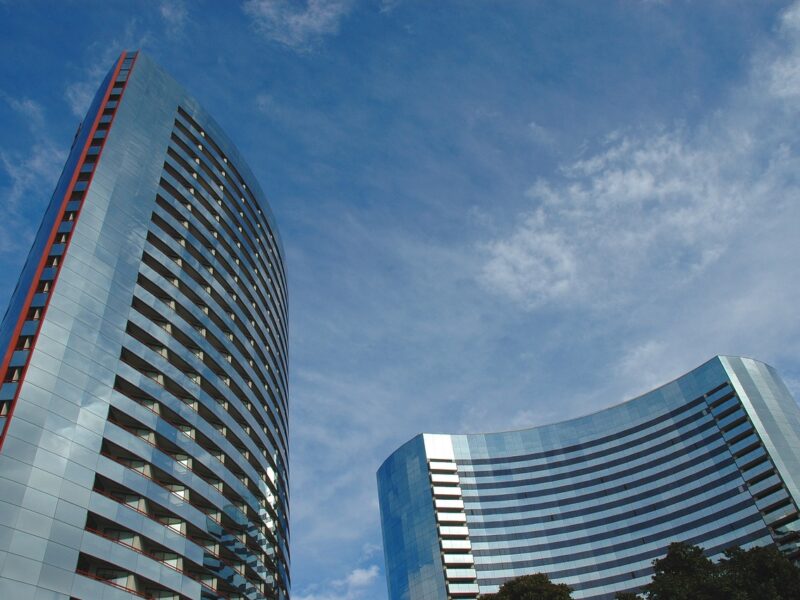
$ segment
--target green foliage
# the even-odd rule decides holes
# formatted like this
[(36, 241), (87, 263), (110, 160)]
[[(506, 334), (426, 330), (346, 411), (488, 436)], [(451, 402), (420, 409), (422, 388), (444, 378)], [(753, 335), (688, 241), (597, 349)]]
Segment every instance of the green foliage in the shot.
[(649, 600), (800, 600), (800, 570), (774, 547), (759, 547), (746, 550), (735, 548), (727, 550), (723, 559), (715, 564), (704, 556), (701, 548), (682, 543), (674, 543), (669, 546), (666, 557), (654, 561), (655, 574), (651, 583), (644, 587), (644, 599)]
[(734, 548), (725, 551), (726, 557), (720, 561), (717, 567), (719, 572), (722, 586), (731, 600), (800, 600), (800, 570), (794, 565), (774, 547), (757, 547), (749, 550)]
[(571, 590), (566, 584), (556, 584), (550, 581), (547, 575), (539, 573), (536, 574), (521, 576), (505, 582), (496, 594), (482, 595), (480, 600), (571, 600)]
[(683, 543), (671, 543), (668, 548), (666, 556), (654, 562), (654, 578), (644, 589), (646, 600), (721, 600), (717, 583), (716, 570), (714, 563), (705, 556), (701, 548)]
[[(654, 561), (654, 575), (652, 581), (642, 589), (642, 596), (631, 592), (621, 592), (616, 595), (616, 600), (800, 600), (800, 570), (774, 547), (759, 547), (746, 550), (734, 548), (725, 551), (725, 557), (716, 564), (705, 556), (702, 548), (684, 543), (672, 543), (663, 558)], [(571, 590), (567, 585), (552, 583), (546, 574), (534, 574), (515, 578), (504, 583), (496, 594), (482, 595), (480, 600), (571, 600)]]

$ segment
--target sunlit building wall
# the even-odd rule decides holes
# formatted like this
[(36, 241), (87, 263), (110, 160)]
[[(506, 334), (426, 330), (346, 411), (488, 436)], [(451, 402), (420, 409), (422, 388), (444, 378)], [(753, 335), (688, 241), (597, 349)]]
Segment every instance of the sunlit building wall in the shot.
[(78, 132), (0, 329), (0, 562), (0, 598), (210, 598), (286, 599), (289, 591), (287, 329), (287, 302), (283, 252), (269, 207), (249, 168), (214, 120), (174, 81), (145, 55), (124, 52), (108, 72)]
[(392, 454), (377, 472), (389, 598), (393, 600), (475, 599), (480, 594), (496, 592), (504, 580), (541, 571), (556, 582), (569, 584), (576, 599), (611, 600), (620, 591), (637, 590), (652, 578), (652, 561), (664, 555), (669, 542), (682, 541), (700, 545), (715, 559), (730, 545), (746, 547), (774, 544), (795, 561), (800, 555), (800, 409), (775, 371), (759, 361), (736, 357), (717, 357), (673, 382), (630, 401), (581, 418), (526, 430), (472, 435), (418, 435)]

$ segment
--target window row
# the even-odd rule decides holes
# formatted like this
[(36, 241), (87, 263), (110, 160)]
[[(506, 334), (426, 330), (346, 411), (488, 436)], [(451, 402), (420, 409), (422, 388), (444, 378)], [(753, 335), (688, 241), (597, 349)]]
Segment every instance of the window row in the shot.
[[(208, 210), (215, 215), (231, 238), (236, 240), (237, 247), (244, 247), (243, 257), (254, 272), (258, 272), (261, 263), (260, 271), (266, 274), (271, 286), (276, 292), (277, 300), (276, 305), (285, 320), (286, 314), (286, 288), (279, 256), (275, 252), (270, 233), (264, 234), (260, 220), (254, 225), (245, 212), (247, 201), (241, 194), (238, 201), (231, 195), (230, 189), (219, 183), (215, 183), (207, 181), (208, 169), (203, 169), (203, 164), (187, 143), (181, 139), (181, 133), (177, 130), (173, 132), (171, 145), (168, 149), (166, 167), (178, 168), (182, 173), (182, 183), (192, 199), (202, 199)], [(277, 282), (272, 279), (272, 273), (277, 277)], [(277, 265), (273, 269), (273, 261)]]
[[(269, 274), (275, 269), (271, 266), (259, 268), (243, 266), (241, 262), (263, 253), (263, 248), (250, 248), (239, 239), (224, 217), (214, 207), (215, 203), (207, 199), (203, 190), (197, 190), (182, 172), (183, 167), (176, 162), (177, 167), (173, 167), (174, 156), (169, 155), (164, 165), (164, 173), (160, 186), (172, 202), (166, 204), (163, 197), (158, 198), (160, 206), (174, 217), (176, 222), (184, 229), (190, 229), (189, 222), (198, 221), (206, 232), (202, 236), (207, 243), (202, 245), (206, 250), (206, 256), (217, 262), (225, 260), (230, 275), (243, 290), (250, 304), (255, 308), (260, 305), (263, 319), (263, 313), (270, 314), (275, 310), (275, 326), (284, 348), (286, 335), (285, 324), (286, 316), (285, 307), (280, 292), (273, 296), (274, 283)], [(193, 210), (193, 201), (198, 201), (200, 210)], [(185, 195), (174, 186), (187, 190)], [(225, 250), (225, 256), (217, 251), (218, 249)], [(221, 204), (221, 200), (215, 201)]]
[[(239, 275), (213, 247), (204, 245), (208, 242), (192, 221), (183, 220), (183, 216), (160, 195), (157, 199), (157, 210), (152, 217), (153, 226), (148, 233), (147, 241), (180, 267), (189, 277), (186, 281), (193, 281), (197, 288), (208, 294), (219, 307), (222, 314), (239, 328), (243, 337), (250, 338), (257, 337), (259, 344), (250, 344), (265, 368), (279, 371), (280, 375), (285, 376), (285, 345), (278, 345), (269, 321), (269, 309), (261, 308), (255, 302), (246, 286), (241, 285)], [(196, 246), (201, 243), (206, 253)], [(209, 254), (214, 257), (213, 262), (208, 258)], [(284, 383), (285, 377), (280, 377)]]
[[(244, 204), (249, 213), (252, 221), (263, 224), (259, 228), (266, 230), (270, 248), (278, 260), (284, 294), (286, 293), (285, 274), (283, 270), (283, 258), (270, 224), (264, 216), (257, 200), (236, 168), (227, 158), (213, 139), (205, 133), (199, 125), (182, 107), (178, 107), (178, 119), (176, 119), (176, 128), (188, 138), (220, 172), (229, 170), (234, 176), (233, 182), (239, 187), (235, 190), (241, 198), (245, 198)], [(226, 168), (220, 165), (220, 159)], [(203, 139), (207, 142), (204, 146)]]
[[(230, 378), (229, 370), (233, 369), (241, 382), (251, 382), (255, 379), (258, 385), (245, 384), (251, 389), (263, 386), (274, 405), (263, 402), (263, 406), (271, 417), (271, 411), (275, 410), (282, 415), (282, 405), (276, 402), (270, 387), (274, 387), (281, 398), (286, 397), (271, 369), (259, 369), (245, 346), (238, 337), (233, 334), (219, 317), (195, 292), (185, 285), (178, 284), (178, 293), (171, 295), (153, 280), (158, 277), (149, 278), (141, 272), (138, 276), (137, 284), (141, 289), (150, 294), (165, 306), (157, 310), (140, 299), (135, 300), (150, 320), (172, 335), (192, 354), (201, 360), (211, 369), (222, 377)], [(188, 332), (184, 333), (180, 327), (174, 328), (174, 318), (170, 317), (172, 312), (189, 326)], [(214, 351), (210, 353), (202, 349), (209, 346)], [(272, 425), (277, 428), (278, 424), (273, 420)], [(173, 279), (163, 278), (173, 284)], [(263, 400), (261, 393), (255, 395)]]
[[(637, 434), (661, 423), (672, 421), (678, 416), (706, 402), (708, 398), (726, 391), (731, 387), (729, 382), (724, 382), (702, 395), (672, 410), (620, 431), (577, 444), (528, 453), (509, 456), (495, 456), (488, 458), (457, 458), (460, 472), (467, 473), (467, 466), (486, 465), (496, 468), (500, 464), (542, 459), (575, 452), (583, 454), (588, 449), (614, 442), (621, 442), (624, 437), (635, 436), (632, 440), (623, 442), (633, 447), (640, 443), (647, 438)], [(494, 434), (490, 434), (485, 437), (489, 438)], [(623, 444), (615, 447), (623, 448)]]
[[(272, 260), (280, 261), (280, 257), (274, 251), (275, 246), (263, 238), (261, 222), (257, 220), (255, 226), (247, 213), (251, 213), (249, 202), (244, 196), (240, 196), (238, 202), (231, 193), (230, 188), (226, 188), (215, 176), (205, 163), (199, 159), (178, 128), (172, 135), (168, 155), (183, 168), (186, 174), (196, 181), (218, 208), (214, 207), (213, 212), (225, 217), (231, 239), (240, 238), (251, 252), (247, 252), (244, 256), (253, 270), (258, 271), (260, 263), (262, 270), (268, 273), (269, 281), (275, 286), (282, 303), (286, 292), (281, 269), (275, 268), (274, 273), (279, 280), (273, 281), (270, 272), (273, 266)], [(266, 252), (255, 254), (258, 249), (265, 249)]]
[[(213, 502), (214, 493), (208, 490), (199, 491), (155, 463), (147, 461), (129, 449), (106, 438), (103, 442), (101, 453), (105, 457), (134, 471), (172, 495), (169, 504), (176, 516), (186, 510), (176, 508), (176, 501), (195, 509), (230, 533), (245, 547), (248, 554), (263, 554), (268, 556), (274, 552), (275, 546), (268, 543), (271, 533), (266, 524), (255, 524), (249, 520), (245, 526), (239, 516), (231, 511), (229, 507), (234, 506), (243, 514), (247, 511), (245, 503), (226, 483), (207, 473), (201, 475), (200, 462), (195, 463), (195, 469), (188, 469), (182, 462), (190, 462), (191, 458), (181, 454), (176, 455), (178, 460), (171, 456), (173, 470), (179, 464), (183, 469), (182, 479), (186, 479), (186, 471), (190, 472), (206, 482), (209, 487), (225, 495), (225, 500), (221, 506)], [(185, 533), (186, 520), (180, 520), (180, 529), (171, 529)], [(126, 433), (136, 435), (135, 431)]]
[[(202, 321), (180, 302), (167, 295), (156, 282), (158, 271), (149, 277), (140, 274), (140, 286), (147, 294), (137, 292), (132, 303), (134, 309), (172, 338), (186, 350), (182, 355), (196, 358), (203, 368), (186, 369), (199, 377), (199, 370), (212, 374), (226, 386), (221, 391), (214, 383), (197, 381), (198, 385), (213, 397), (230, 395), (239, 399), (244, 404), (260, 426), (267, 428), (267, 438), (272, 448), (280, 447), (284, 457), (287, 449), (286, 428), (286, 418), (269, 383), (260, 378), (257, 386), (252, 377), (257, 371), (250, 365), (244, 366), (243, 357), (247, 355), (239, 339), (229, 331), (218, 328), (213, 320)], [(160, 303), (154, 306), (143, 298), (151, 294)], [(182, 300), (186, 295), (176, 293), (177, 300)], [(185, 292), (185, 287), (180, 285), (178, 292)], [(172, 356), (173, 361), (181, 357)], [(279, 391), (278, 396), (283, 398)]]
[[(160, 418), (173, 417), (172, 425), (190, 439), (206, 442), (206, 449), (217, 458), (224, 456), (220, 463), (225, 465), (249, 490), (259, 505), (269, 505), (272, 494), (267, 490), (275, 484), (267, 477), (270, 467), (265, 468), (252, 449), (259, 449), (266, 462), (271, 463), (271, 456), (255, 431), (249, 424), (240, 425), (235, 419), (233, 413), (241, 420), (241, 415), (219, 394), (201, 394), (207, 398), (213, 398), (219, 400), (216, 411), (196, 398), (199, 396), (188, 391), (172, 377), (166, 376), (158, 369), (126, 348), (123, 352), (122, 361), (152, 380), (194, 411), (216, 434), (226, 441), (252, 470), (249, 478), (237, 467), (235, 460), (227, 461), (234, 456), (229, 451), (225, 451), (191, 424), (179, 418), (177, 414), (171, 415), (163, 403), (157, 408)], [(264, 492), (255, 483), (256, 478), (263, 482)], [(220, 418), (215, 412), (225, 411), (225, 418)]]
[(648, 485), (685, 472), (701, 462), (718, 457), (727, 451), (724, 441), (716, 430), (711, 428), (700, 432), (693, 432), (694, 436), (667, 453), (648, 455), (638, 463), (624, 464), (622, 469), (607, 471), (601, 468), (577, 470), (574, 479), (568, 476), (544, 477), (517, 481), (509, 488), (516, 491), (501, 492), (510, 487), (501, 482), (496, 488), (489, 482), (485, 482), (478, 491), (463, 482), (461, 485), (465, 498), (479, 498), (483, 502), (501, 502), (535, 497), (539, 498), (554, 497), (560, 494), (588, 494), (594, 492), (610, 495)]
[[(488, 506), (472, 507), (474, 503), (482, 504), (485, 497), (469, 498), (464, 495), (468, 515), (485, 516), (532, 513), (556, 508), (560, 509), (558, 516), (575, 510), (579, 514), (589, 514), (642, 503), (660, 494), (671, 494), (683, 487), (706, 478), (710, 480), (721, 479), (726, 476), (728, 471), (737, 471), (735, 463), (722, 445), (713, 450), (698, 456), (687, 462), (673, 472), (658, 473), (639, 480), (623, 493), (619, 489), (614, 493), (601, 487), (595, 491), (583, 494), (567, 493), (562, 497), (550, 499), (537, 498), (529, 504), (517, 502), (507, 506), (492, 507)], [(519, 521), (515, 519), (496, 522), (501, 526), (504, 521), (507, 525), (525, 524), (525, 518), (520, 517)], [(486, 521), (482, 527), (495, 526)]]
[[(234, 301), (241, 311), (247, 313), (247, 320), (261, 331), (262, 341), (267, 350), (279, 349), (272, 358), (279, 362), (284, 373), (287, 367), (282, 359), (287, 351), (284, 323), (277, 314), (273, 314), (270, 308), (271, 304), (260, 292), (259, 286), (253, 283), (245, 285), (241, 278), (251, 277), (247, 271), (234, 266), (238, 260), (224, 234), (220, 237), (218, 229), (208, 219), (204, 211), (188, 211), (184, 214), (186, 204), (181, 195), (166, 179), (162, 178), (160, 185), (165, 194), (157, 196), (156, 201), (158, 208), (153, 217), (154, 225), (158, 226), (181, 246), (187, 248), (207, 272), (211, 274), (230, 299)], [(215, 265), (225, 270), (214, 269)]]
[[(255, 557), (260, 556), (269, 561), (269, 557), (258, 549), (249, 548), (241, 541), (247, 537), (244, 532), (227, 535), (212, 532), (177, 512), (171, 504), (159, 502), (98, 473), (95, 479), (94, 492), (114, 503), (107, 507), (102, 502), (94, 503), (94, 512), (88, 512), (85, 528), (89, 532), (151, 559), (200, 583), (204, 588), (204, 597), (209, 590), (225, 598), (234, 597), (252, 585), (266, 593), (267, 586), (259, 571), (263, 571)], [(78, 572), (91, 573), (91, 567), (98, 559), (88, 554), (85, 562), (79, 564)], [(192, 543), (202, 554), (202, 562), (190, 560), (188, 556), (198, 556), (197, 552), (187, 546)], [(140, 515), (150, 520), (156, 527), (149, 526), (133, 515)], [(119, 564), (106, 563), (103, 567), (123, 570)], [(119, 554), (114, 553), (118, 563), (123, 563)], [(124, 510), (130, 510), (132, 515), (126, 516)], [(112, 507), (125, 507), (122, 512)], [(162, 528), (167, 531), (155, 533)], [(142, 590), (139, 585), (133, 590)]]

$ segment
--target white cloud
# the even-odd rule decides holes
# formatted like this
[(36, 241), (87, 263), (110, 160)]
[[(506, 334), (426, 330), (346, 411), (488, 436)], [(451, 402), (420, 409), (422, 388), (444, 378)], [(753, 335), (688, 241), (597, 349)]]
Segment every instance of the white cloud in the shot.
[(362, 547), (362, 555), (364, 559), (370, 559), (374, 557), (383, 557), (382, 548), (380, 545), (371, 543), (365, 543)]
[[(656, 293), (664, 284), (689, 281), (724, 253), (733, 231), (742, 224), (753, 203), (776, 190), (749, 183), (750, 172), (738, 170), (742, 160), (754, 168), (753, 148), (745, 135), (722, 135), (710, 148), (698, 143), (698, 139), (680, 129), (644, 138), (614, 133), (598, 153), (563, 166), (563, 176), (557, 181), (540, 180), (527, 192), (535, 206), (511, 234), (488, 243), (482, 281), (486, 286), (526, 306), (534, 308), (550, 302), (598, 306), (623, 304), (644, 293)], [(791, 168), (795, 158), (772, 156), (782, 162), (779, 168)]]
[(267, 38), (297, 50), (306, 50), (311, 47), (324, 36), (338, 33), (340, 22), (351, 9), (352, 2), (348, 0), (307, 0), (304, 7), (298, 7), (296, 3), (285, 0), (247, 0), (243, 7), (245, 14), (251, 18), (256, 30)]
[[(718, 354), (744, 355), (767, 361), (786, 375), (793, 391), (797, 392), (800, 327), (796, 318), (796, 299), (800, 294), (800, 237), (800, 153), (796, 142), (800, 132), (800, 3), (785, 11), (776, 35), (753, 54), (747, 75), (729, 90), (727, 99), (708, 111), (708, 116), (693, 127), (684, 123), (647, 131), (630, 129), (611, 133), (591, 150), (561, 165), (558, 174), (534, 182), (527, 193), (531, 205), (508, 230), (483, 244), (478, 280), (491, 294), (523, 309), (517, 317), (540, 323), (542, 338), (551, 328), (543, 323), (558, 315), (552, 329), (564, 332), (558, 343), (574, 347), (587, 386), (564, 384), (565, 396), (554, 421), (624, 401), (665, 383)], [(530, 424), (542, 423), (542, 414), (535, 413)]]
[(365, 587), (373, 582), (378, 576), (380, 571), (377, 565), (372, 565), (365, 569), (357, 568), (352, 571), (342, 580), (337, 584), (349, 589), (347, 590)]
[(508, 238), (495, 241), (488, 245), (490, 257), (484, 268), (483, 281), (486, 286), (502, 293), (519, 302), (530, 303), (565, 295), (574, 288), (576, 273), (576, 256), (561, 232), (551, 229), (547, 216), (543, 211), (537, 210), (525, 218), (523, 224)]
[(97, 57), (92, 53), (92, 59), (83, 69), (83, 74), (65, 88), (65, 98), (73, 114), (80, 119), (84, 117), (98, 88), (113, 62), (118, 56), (117, 47), (111, 48), (106, 46)]
[(315, 584), (312, 590), (295, 595), (296, 600), (355, 600), (366, 599), (366, 588), (374, 584), (380, 573), (379, 567), (373, 564), (366, 568), (354, 568), (342, 578), (322, 584)]
[[(531, 310), (551, 304), (587, 308), (622, 307), (640, 298), (695, 281), (735, 246), (737, 237), (763, 217), (766, 206), (773, 212), (783, 209), (800, 194), (796, 176), (800, 157), (792, 148), (798, 134), (796, 96), (800, 96), (800, 9), (794, 7), (784, 15), (780, 45), (755, 57), (749, 79), (732, 93), (729, 103), (698, 127), (677, 126), (650, 133), (612, 132), (596, 151), (562, 166), (559, 176), (537, 181), (527, 192), (533, 206), (512, 231), (485, 244), (481, 281), (486, 288)], [(770, 85), (762, 85), (765, 72)]]
[[(385, 414), (385, 407), (396, 401), (392, 390), (398, 386), (389, 376), (385, 381), (353, 381), (340, 374), (302, 370), (296, 371), (291, 420), (305, 424), (293, 433), (293, 458), (299, 466), (292, 471), (293, 486), (306, 490), (302, 497), (294, 498), (292, 515), (296, 543), (308, 546), (308, 553), (314, 555), (313, 546), (316, 542), (324, 548), (329, 544), (363, 539), (379, 525), (374, 474), (378, 464), (379, 448), (385, 441), (396, 422), (379, 425)], [(338, 516), (332, 520), (328, 511), (320, 512), (319, 506), (326, 506)], [(362, 560), (372, 557), (368, 546), (362, 550)], [(325, 481), (325, 485), (318, 485), (318, 481)]]

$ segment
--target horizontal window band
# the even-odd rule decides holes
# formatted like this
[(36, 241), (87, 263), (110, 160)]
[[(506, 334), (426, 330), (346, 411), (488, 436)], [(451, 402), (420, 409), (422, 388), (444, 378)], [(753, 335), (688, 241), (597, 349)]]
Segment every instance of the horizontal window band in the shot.
[[(483, 502), (517, 500), (566, 492), (578, 492), (587, 487), (598, 486), (599, 480), (595, 479), (582, 483), (577, 483), (548, 487), (544, 490), (534, 490), (522, 492), (492, 495), (486, 493), (470, 494), (466, 492), (471, 489), (462, 483), (461, 487), (465, 502), (476, 501)], [(725, 453), (730, 455), (728, 448), (725, 444), (721, 443), (715, 448), (710, 449), (691, 460), (626, 484), (628, 490), (656, 481), (679, 474), (699, 463)], [(641, 472), (644, 468), (653, 469), (670, 460), (675, 459), (675, 455), (664, 456), (641, 467), (636, 467), (605, 476), (602, 483), (609, 483), (615, 480)], [(623, 490), (619, 488), (605, 487), (602, 491), (594, 494), (588, 494), (583, 497), (600, 497)], [(547, 484), (547, 480), (536, 483)]]
[[(611, 569), (621, 568), (662, 557), (666, 554), (667, 547), (674, 539), (667, 539), (664, 546), (635, 556), (558, 571), (550, 571), (540, 568), (557, 563), (540, 560), (533, 560), (487, 565), (476, 564), (480, 586), (499, 585), (507, 581), (509, 577), (481, 579), (481, 571), (539, 569), (546, 573), (551, 580), (556, 580), (589, 574), (596, 574)], [(769, 535), (765, 529), (763, 532), (754, 532), (706, 550), (706, 555), (713, 556), (732, 546), (739, 546)], [(584, 580), (579, 583), (570, 585), (574, 591), (582, 590), (630, 579), (630, 571), (622, 574), (596, 580)], [(726, 525), (704, 534), (681, 540), (689, 544), (702, 545), (705, 540), (712, 539), (730, 530), (730, 526)], [(744, 520), (737, 521), (736, 525), (740, 527), (760, 521), (760, 515), (755, 515)], [(636, 568), (637, 573), (652, 575), (652, 566), (646, 569)]]
[(586, 442), (556, 449), (515, 456), (480, 459), (456, 459), (459, 467), (470, 465), (493, 465), (545, 458), (582, 450), (613, 441), (632, 434), (677, 416), (697, 406), (705, 403), (707, 397), (730, 385), (730, 383), (726, 381), (703, 395), (675, 409), (639, 425), (621, 431)]
[[(714, 506), (717, 501), (690, 507), (676, 513), (666, 514), (650, 522), (639, 523), (616, 530), (608, 530), (594, 535), (541, 544), (514, 547), (500, 546), (489, 549), (473, 549), (473, 556), (496, 556), (515, 555), (556, 550), (632, 535), (639, 535), (637, 531), (673, 521), (681, 517), (695, 514), (704, 507)], [(694, 520), (679, 526), (638, 537), (637, 539), (615, 544), (611, 547), (613, 552), (630, 549), (690, 530), (708, 523), (717, 521), (751, 507), (756, 508), (750, 497), (711, 515), (703, 515)], [(573, 552), (569, 554), (569, 560), (576, 560), (598, 554), (598, 548), (583, 552)], [(542, 538), (558, 534), (549, 530), (544, 530)]]
[[(671, 448), (679, 441), (685, 441), (716, 427), (714, 420), (710, 419), (690, 431), (680, 432), (681, 428), (691, 424), (706, 416), (699, 413), (676, 424), (673, 428), (660, 431), (652, 438), (657, 438), (669, 433), (679, 432), (677, 436), (668, 439), (654, 446), (631, 454), (627, 454), (596, 466), (589, 466), (583, 468), (536, 479), (489, 482), (463, 483), (464, 478), (472, 476), (477, 478), (478, 474), (460, 473), (462, 489), (480, 489), (484, 487), (498, 488), (507, 487), (515, 487), (525, 483), (545, 483), (573, 477), (584, 474), (596, 473), (600, 470), (629, 463), (637, 459), (657, 454), (661, 451)], [(537, 471), (546, 471), (587, 462), (605, 455), (618, 453), (632, 446), (636, 447), (649, 440), (643, 438), (623, 447), (613, 448), (603, 452), (556, 463), (537, 465), (535, 469), (514, 469), (515, 474), (520, 474)], [(489, 471), (486, 476), (499, 476), (507, 474), (509, 470)], [(638, 469), (647, 468), (643, 466)]]
[[(470, 534), (471, 540), (475, 543), (487, 543), (506, 542), (530, 538), (537, 532), (547, 536), (564, 534), (584, 531), (588, 529), (625, 521), (632, 517), (632, 512), (629, 510), (612, 516), (590, 521), (581, 522), (572, 525), (548, 527), (536, 532), (521, 532), (505, 534), (483, 535)], [(722, 485), (738, 480), (738, 473), (732, 473), (722, 480), (714, 481), (700, 488), (691, 490), (679, 495), (647, 505), (635, 508), (631, 507), (637, 517), (657, 511), (668, 511), (669, 507), (700, 496)], [(637, 523), (636, 527), (651, 526), (684, 516), (726, 500), (735, 496), (740, 493), (738, 488), (731, 488), (699, 504), (694, 504), (686, 508), (665, 514), (641, 524)], [(554, 524), (559, 523), (548, 518), (536, 519), (535, 523), (545, 524), (549, 523)], [(582, 511), (573, 511), (569, 518), (581, 517), (587, 514)], [(568, 518), (563, 515), (558, 514), (559, 520)]]
[[(497, 465), (534, 460), (552, 457), (588, 449), (629, 436), (679, 416), (695, 408), (705, 404), (705, 396), (701, 396), (675, 409), (639, 425), (580, 444), (525, 454), (479, 459), (457, 458), (459, 473), (465, 476), (469, 476), (474, 472), (476, 476), (480, 473), (469, 469), (470, 466), (486, 466), (493, 467)], [(654, 432), (642, 437), (637, 438), (616, 446), (614, 450), (608, 449), (600, 450), (597, 454), (601, 456), (603, 452), (614, 452), (637, 446), (643, 442), (658, 437), (658, 433)], [(502, 472), (510, 474), (518, 471), (510, 468)], [(491, 469), (491, 473), (497, 473), (498, 469)], [(523, 469), (523, 473), (529, 467), (516, 467)], [(583, 460), (586, 455), (582, 455), (578, 460)]]
[[(645, 501), (659, 494), (668, 493), (672, 490), (697, 481), (707, 476), (716, 474), (728, 466), (736, 466), (732, 458), (727, 458), (699, 471), (688, 469), (689, 473), (680, 479), (667, 478), (669, 482), (659, 487), (646, 489), (638, 494), (627, 496), (621, 499), (601, 504), (594, 504), (588, 508), (559, 514), (578, 516), (625, 506), (633, 506), (636, 502)], [(552, 508), (559, 508), (596, 499), (607, 495), (605, 490), (599, 492), (533, 504), (504, 507), (476, 509), (467, 508), (466, 512), (470, 517), (500, 514), (523, 513)], [(527, 517), (515, 520), (476, 522), (472, 527), (488, 528), (529, 524), (541, 522), (538, 518), (531, 521)], [(738, 471), (714, 481), (713, 486), (717, 481), (727, 482), (731, 476), (742, 479)], [(663, 478), (662, 474), (652, 477), (653, 481)], [(707, 457), (700, 457), (700, 463)], [(725, 448), (719, 451), (724, 452)]]

